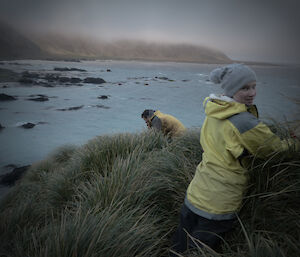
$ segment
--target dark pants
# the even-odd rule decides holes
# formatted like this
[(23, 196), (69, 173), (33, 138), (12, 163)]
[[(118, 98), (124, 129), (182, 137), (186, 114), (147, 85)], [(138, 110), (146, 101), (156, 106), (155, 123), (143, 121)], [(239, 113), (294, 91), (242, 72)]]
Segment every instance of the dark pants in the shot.
[[(191, 238), (191, 237), (195, 238), (211, 248), (218, 251), (221, 241), (221, 237), (223, 237), (225, 233), (231, 230), (235, 222), (235, 219), (227, 220), (211, 220), (201, 217), (194, 213), (184, 204), (183, 205), (181, 211), (179, 228), (178, 227), (173, 239), (174, 243), (172, 250), (178, 253), (182, 253), (188, 249), (191, 249), (197, 247)], [(195, 242), (199, 247), (203, 247), (200, 242)]]

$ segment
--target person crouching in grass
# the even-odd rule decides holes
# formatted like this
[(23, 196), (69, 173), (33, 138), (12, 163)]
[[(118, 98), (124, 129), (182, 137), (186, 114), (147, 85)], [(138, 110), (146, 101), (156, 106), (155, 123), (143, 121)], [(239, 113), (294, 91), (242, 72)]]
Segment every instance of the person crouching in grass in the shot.
[(178, 119), (171, 115), (162, 113), (158, 110), (145, 109), (141, 115), (141, 118), (143, 118), (149, 129), (154, 129), (158, 131), (161, 131), (164, 135), (169, 137), (171, 138), (173, 137), (182, 135), (186, 129), (185, 127)]

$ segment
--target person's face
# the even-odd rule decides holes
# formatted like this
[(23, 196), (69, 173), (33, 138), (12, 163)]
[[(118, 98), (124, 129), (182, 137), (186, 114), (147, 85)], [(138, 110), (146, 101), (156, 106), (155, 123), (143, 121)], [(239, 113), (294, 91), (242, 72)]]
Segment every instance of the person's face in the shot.
[(150, 123), (150, 118), (147, 118), (143, 117), (144, 120), (148, 128), (151, 126), (149, 125)]
[(249, 83), (241, 88), (239, 91), (237, 91), (233, 97), (234, 100), (240, 103), (248, 105), (252, 105), (256, 95), (256, 81)]

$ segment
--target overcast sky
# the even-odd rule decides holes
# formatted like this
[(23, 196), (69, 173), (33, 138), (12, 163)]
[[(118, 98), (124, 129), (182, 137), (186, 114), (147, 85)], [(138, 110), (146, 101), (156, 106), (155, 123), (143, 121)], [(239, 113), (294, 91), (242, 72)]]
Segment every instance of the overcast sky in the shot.
[(1, 19), (18, 27), (23, 28), (72, 34), (90, 35), (102, 39), (141, 39), (150, 41), (183, 42), (209, 46), (221, 50), (231, 58), (239, 60), (287, 62), (295, 62), (300, 63), (300, 0), (294, 0), (0, 0), (0, 15)]

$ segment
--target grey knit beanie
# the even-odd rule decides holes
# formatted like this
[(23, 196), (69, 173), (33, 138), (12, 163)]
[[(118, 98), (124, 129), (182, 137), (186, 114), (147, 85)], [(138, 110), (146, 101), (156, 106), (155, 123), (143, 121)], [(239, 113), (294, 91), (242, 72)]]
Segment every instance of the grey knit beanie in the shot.
[(220, 83), (222, 88), (224, 89), (224, 92), (226, 96), (231, 97), (240, 89), (244, 86), (249, 83), (257, 80), (255, 72), (252, 69), (245, 65), (241, 64), (235, 64), (237, 63), (233, 64), (232, 64), (224, 66), (223, 67), (214, 69), (210, 74), (210, 80), (215, 83)]

